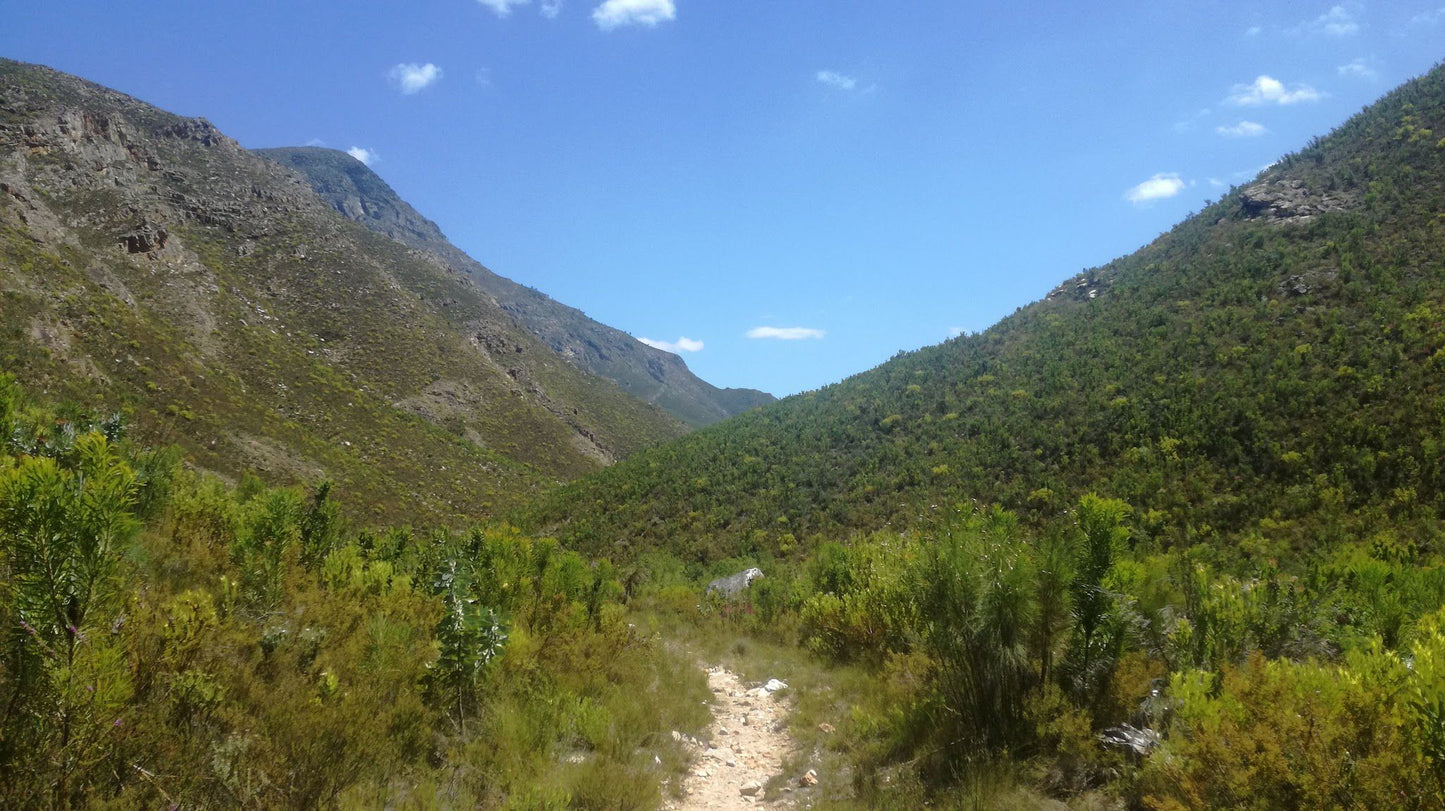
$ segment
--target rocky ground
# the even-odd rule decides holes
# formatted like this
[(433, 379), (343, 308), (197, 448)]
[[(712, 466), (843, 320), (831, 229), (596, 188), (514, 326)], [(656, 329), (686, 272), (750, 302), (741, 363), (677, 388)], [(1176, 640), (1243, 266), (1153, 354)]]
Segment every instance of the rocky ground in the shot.
[(762, 805), (780, 808), (809, 806), (810, 788), (817, 785), (818, 778), (815, 772), (787, 776), (787, 783), (769, 792), (764, 788), (771, 779), (781, 774), (785, 761), (796, 752), (797, 746), (788, 734), (786, 718), (789, 709), (783, 682), (774, 680), (762, 685), (746, 685), (733, 673), (720, 666), (707, 669), (709, 686), (713, 694), (712, 709), (714, 720), (709, 730), (710, 742), (687, 740), (695, 749), (694, 763), (685, 782), (683, 799), (664, 807), (678, 811), (700, 811), (704, 809), (731, 809)]

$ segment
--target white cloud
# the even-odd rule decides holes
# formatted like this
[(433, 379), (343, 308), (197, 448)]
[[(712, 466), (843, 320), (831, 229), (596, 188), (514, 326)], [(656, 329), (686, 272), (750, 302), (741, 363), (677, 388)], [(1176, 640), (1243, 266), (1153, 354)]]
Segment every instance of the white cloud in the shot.
[(1159, 173), (1128, 190), (1125, 196), (1131, 202), (1137, 205), (1175, 196), (1185, 188), (1185, 183), (1177, 173)]
[(543, 17), (550, 19), (554, 19), (559, 16), (563, 5), (563, 0), (542, 0), (540, 7), (540, 11)]
[(325, 141), (319, 138), (313, 138), (308, 140), (305, 145), (309, 147), (322, 147), (326, 146)]
[(353, 146), (345, 151), (355, 159), (369, 166), (373, 163), (379, 160), (379, 156), (375, 151), (365, 148), (357, 146)]
[(1365, 58), (1357, 58), (1349, 63), (1338, 67), (1337, 71), (1340, 76), (1363, 79), (1374, 79), (1378, 77), (1378, 72)]
[(956, 338), (968, 334), (968, 330), (963, 327), (955, 326), (948, 329), (948, 336), (951, 338)]
[(780, 328), (776, 327), (756, 327), (746, 332), (746, 337), (753, 339), (799, 340), (810, 339), (823, 339), (827, 333), (823, 330), (801, 327)]
[(628, 25), (638, 25), (654, 27), (660, 23), (675, 19), (675, 6), (673, 0), (607, 0), (593, 10), (592, 18), (599, 28), (605, 31)]
[(525, 5), (531, 0), (476, 0), (479, 4), (494, 11), (498, 17), (505, 17), (510, 15), (513, 6)]
[(857, 82), (855, 78), (847, 76), (831, 70), (819, 70), (816, 74), (817, 81), (823, 84), (846, 91), (851, 91), (855, 89)]
[(1222, 125), (1215, 128), (1216, 133), (1225, 137), (1238, 138), (1256, 137), (1264, 135), (1268, 132), (1267, 128), (1260, 124), (1250, 121), (1241, 121), (1236, 124), (1226, 126)]
[(413, 63), (402, 63), (393, 67), (387, 76), (394, 82), (403, 94), (414, 94), (424, 89), (442, 78), (443, 72), (441, 68), (431, 63), (420, 65)]
[(1260, 75), (1249, 85), (1235, 85), (1227, 102), (1239, 106), (1259, 106), (1269, 104), (1291, 105), (1298, 103), (1318, 101), (1325, 95), (1306, 84), (1298, 84), (1288, 87), (1278, 80), (1266, 75)]
[(1248, 28), (1245, 32), (1245, 36), (1250, 37), (1258, 37), (1263, 31), (1263, 27), (1256, 25)]
[(675, 354), (683, 352), (700, 352), (704, 347), (703, 341), (682, 337), (674, 342), (656, 340), (643, 337), (638, 337), (640, 342), (657, 349)]
[(1314, 20), (1291, 29), (1292, 34), (1319, 34), (1336, 37), (1351, 36), (1358, 33), (1361, 27), (1356, 15), (1361, 11), (1359, 3), (1350, 3), (1346, 5), (1336, 5)]

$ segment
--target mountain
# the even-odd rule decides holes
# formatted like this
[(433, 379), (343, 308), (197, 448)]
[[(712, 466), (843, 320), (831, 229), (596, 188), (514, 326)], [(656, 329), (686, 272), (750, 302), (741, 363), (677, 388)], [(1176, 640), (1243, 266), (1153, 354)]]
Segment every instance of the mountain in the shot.
[(1204, 540), (1237, 554), (1265, 559), (1383, 533), (1412, 548), (1438, 548), (1445, 491), (1445, 71), (1439, 68), (1391, 93), (1331, 133), (1284, 159), (1133, 254), (1075, 276), (985, 332), (898, 356), (873, 370), (636, 455), (626, 462), (551, 494), (525, 516), (525, 521), (588, 550), (661, 547), (692, 559), (783, 554), (863, 530), (927, 525), (959, 504), (1003, 504), (1039, 525), (1062, 520), (1081, 495), (1092, 491), (1129, 501), (1155, 536), (1182, 545)]
[(655, 404), (692, 427), (701, 427), (775, 400), (770, 394), (750, 389), (719, 389), (696, 377), (678, 355), (655, 349), (616, 329), (603, 325), (539, 292), (495, 274), (449, 242), (436, 224), (420, 215), (367, 166), (344, 152), (316, 147), (262, 149), (257, 152), (302, 173), (321, 197), (348, 218), (415, 248), (432, 252), (453, 270), (463, 273), (491, 296), (526, 329), (576, 367), (611, 380), (631, 395)]
[(460, 521), (509, 509), (525, 498), (686, 430), (682, 422), (567, 362), (448, 260), (364, 227), (336, 212), (299, 174), (242, 148), (205, 120), (177, 117), (114, 91), (41, 67), (0, 60), (0, 363), (32, 391), (88, 405), (125, 408), (143, 440), (178, 443), (195, 464), (234, 478), (254, 469), (275, 482), (333, 480), (354, 511), (376, 519)]

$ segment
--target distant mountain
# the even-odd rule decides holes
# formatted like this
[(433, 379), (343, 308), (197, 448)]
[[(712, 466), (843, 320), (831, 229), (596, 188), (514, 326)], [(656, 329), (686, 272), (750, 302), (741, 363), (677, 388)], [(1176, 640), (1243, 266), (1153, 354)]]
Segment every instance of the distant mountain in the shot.
[(692, 427), (700, 427), (775, 400), (770, 394), (750, 389), (719, 389), (696, 377), (679, 356), (647, 346), (626, 333), (591, 320), (585, 314), (492, 272), (449, 242), (436, 225), (418, 213), (366, 165), (342, 152), (321, 147), (260, 149), (256, 152), (301, 172), (320, 196), (347, 217), (408, 245), (437, 255), (453, 270), (464, 272), (522, 325), (570, 363), (613, 381), (631, 395), (656, 404)]
[(0, 363), (35, 393), (130, 411), (142, 438), (179, 443), (196, 464), (234, 477), (255, 470), (275, 481), (334, 479), (357, 513), (395, 521), (474, 520), (686, 430), (682, 422), (567, 362), (459, 269), (460, 259), (415, 249), (342, 217), (296, 173), (242, 148), (204, 120), (176, 117), (127, 96), (46, 68), (0, 60)]
[(1078, 275), (985, 332), (906, 354), (846, 381), (786, 400), (641, 454), (549, 496), (526, 517), (530, 523), (590, 549), (663, 547), (692, 559), (788, 552), (861, 530), (932, 524), (944, 512), (972, 501), (1003, 504), (1044, 525), (1061, 519), (1090, 490), (1130, 501), (1153, 536), (1182, 544), (1203, 541), (1264, 560), (1361, 537), (1420, 551), (1445, 549), (1445, 189), (1445, 69), (1439, 68), (1405, 86), (1128, 257)]

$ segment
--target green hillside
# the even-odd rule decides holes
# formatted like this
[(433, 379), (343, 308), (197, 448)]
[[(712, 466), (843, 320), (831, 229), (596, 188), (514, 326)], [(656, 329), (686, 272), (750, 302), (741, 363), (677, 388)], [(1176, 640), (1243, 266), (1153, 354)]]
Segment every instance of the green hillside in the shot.
[(435, 224), (421, 216), (368, 167), (344, 152), (316, 147), (261, 149), (258, 153), (301, 172), (324, 200), (353, 220), (411, 246), (434, 253), (452, 269), (465, 275), (491, 296), (521, 325), (574, 366), (613, 381), (629, 394), (659, 406), (692, 427), (701, 427), (775, 400), (770, 394), (750, 389), (719, 389), (694, 376), (678, 355), (647, 346), (626, 333), (591, 320), (582, 312), (559, 303), (542, 293), (495, 274), (450, 243)]
[(1440, 68), (1390, 94), (1331, 134), (1292, 154), (1136, 253), (1076, 276), (983, 333), (905, 354), (844, 382), (786, 400), (645, 453), (543, 499), (527, 521), (594, 552), (663, 548), (692, 559), (787, 554), (865, 530), (931, 526), (939, 513), (961, 503), (1002, 504), (1039, 526), (1051, 524), (1088, 491), (1125, 499), (1172, 545), (1206, 542), (1246, 557), (1273, 558), (1386, 531), (1419, 548), (1438, 548), (1445, 479), (1445, 73)]
[(236, 478), (251, 470), (276, 483), (333, 479), (352, 511), (369, 519), (468, 521), (514, 506), (522, 499), (686, 430), (676, 419), (562, 360), (456, 268), (350, 221), (317, 196), (299, 176), (242, 148), (203, 120), (181, 118), (54, 70), (0, 61), (0, 366), (43, 395), (129, 412), (141, 439), (179, 444), (194, 464)]

